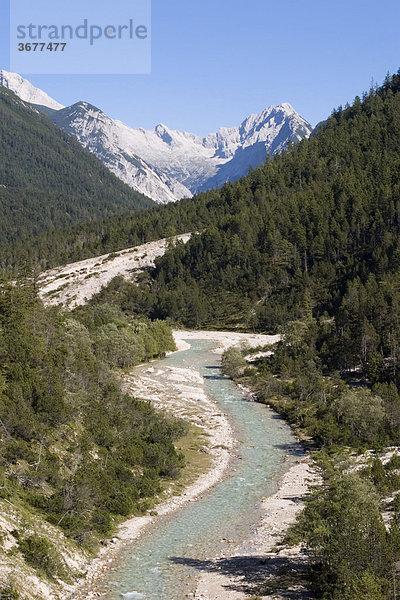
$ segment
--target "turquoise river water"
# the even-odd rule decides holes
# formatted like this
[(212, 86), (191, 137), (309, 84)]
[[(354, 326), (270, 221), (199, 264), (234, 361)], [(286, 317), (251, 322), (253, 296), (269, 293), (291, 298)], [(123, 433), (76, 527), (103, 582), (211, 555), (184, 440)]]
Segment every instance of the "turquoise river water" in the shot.
[(182, 600), (194, 590), (196, 578), (203, 568), (203, 561), (228, 553), (236, 546), (242, 543), (241, 550), (251, 550), (251, 535), (260, 519), (260, 500), (275, 493), (280, 478), (289, 467), (288, 448), (295, 441), (290, 429), (282, 420), (264, 406), (247, 400), (234, 383), (220, 374), (220, 357), (210, 351), (213, 346), (212, 342), (190, 340), (192, 349), (172, 355), (156, 364), (161, 368), (166, 366), (197, 369), (205, 379), (205, 391), (228, 416), (239, 442), (236, 448), (226, 477), (199, 499), (162, 518), (138, 539), (122, 552), (115, 570), (110, 574), (108, 584), (109, 591), (103, 598), (110, 600), (121, 598), (128, 600)]

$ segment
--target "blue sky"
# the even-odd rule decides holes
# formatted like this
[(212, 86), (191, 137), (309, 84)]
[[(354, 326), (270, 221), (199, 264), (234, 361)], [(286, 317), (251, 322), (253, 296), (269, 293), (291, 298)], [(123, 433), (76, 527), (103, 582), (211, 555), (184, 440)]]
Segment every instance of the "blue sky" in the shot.
[[(29, 80), (65, 105), (84, 100), (94, 103), (112, 117), (120, 119), (130, 125), (150, 128), (161, 121), (172, 128), (206, 134), (222, 126), (236, 125), (252, 112), (258, 112), (272, 104), (289, 101), (300, 114), (314, 125), (329, 114), (332, 108), (351, 100), (370, 86), (371, 80), (380, 83), (387, 72), (397, 71), (400, 66), (400, 2), (396, 0), (288, 0), (282, 1), (254, 0), (152, 0), (152, 71), (150, 75), (98, 76), (77, 75), (28, 75)], [(6, 0), (0, 0), (0, 39), (1, 67), (8, 69), (8, 60), (5, 43), (7, 28)], [(98, 15), (109, 6), (108, 2), (98, 0)]]

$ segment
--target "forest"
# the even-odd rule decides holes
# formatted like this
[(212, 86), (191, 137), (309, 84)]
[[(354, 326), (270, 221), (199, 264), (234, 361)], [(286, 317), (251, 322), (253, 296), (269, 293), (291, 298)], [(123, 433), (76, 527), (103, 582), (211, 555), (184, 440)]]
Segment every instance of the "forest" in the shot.
[[(169, 318), (188, 327), (205, 327), (277, 332), (288, 322), (311, 316), (318, 321), (320, 332), (319, 351), (328, 368), (347, 371), (360, 367), (373, 383), (392, 381), (399, 386), (400, 337), (398, 275), (400, 256), (400, 75), (394, 75), (349, 106), (336, 110), (328, 120), (320, 125), (314, 136), (283, 153), (237, 182), (203, 194), (190, 203), (184, 201), (160, 211), (153, 209), (145, 214), (148, 223), (161, 228), (160, 216), (167, 213), (177, 219), (174, 229), (170, 218), (163, 235), (191, 227), (187, 221), (196, 206), (197, 216), (192, 230), (198, 230), (187, 244), (172, 244), (164, 257), (158, 259), (154, 270), (143, 277), (139, 288), (118, 278), (93, 301), (115, 301), (125, 312), (154, 319)], [(152, 233), (144, 227), (144, 215), (137, 216), (144, 239)]]
[[(314, 312), (336, 310), (346, 291), (348, 282), (358, 278), (365, 287), (369, 273), (376, 277), (395, 272), (398, 256), (398, 222), (397, 205), (399, 193), (399, 74), (387, 77), (383, 85), (366, 93), (350, 106), (337, 108), (311, 137), (264, 164), (237, 182), (200, 194), (193, 200), (187, 200), (137, 213), (121, 215), (40, 235), (30, 244), (15, 244), (10, 255), (3, 259), (4, 266), (17, 267), (25, 251), (40, 269), (133, 246), (150, 240), (190, 231), (199, 232), (188, 246), (169, 253), (158, 265), (155, 285), (163, 291), (156, 314), (176, 317), (174, 306), (178, 302), (179, 320), (190, 322), (193, 318), (184, 298), (186, 291), (192, 298), (195, 286), (199, 288), (196, 323), (204, 325), (215, 323), (236, 326), (240, 324), (258, 329), (273, 329), (300, 312), (305, 291), (310, 294)], [(179, 273), (179, 289), (172, 283), (175, 273)], [(227, 311), (221, 313), (221, 299), (227, 302)], [(162, 303), (171, 304), (172, 309), (164, 309)], [(203, 292), (212, 288), (212, 295)]]
[[(400, 345), (398, 276), (400, 251), (400, 74), (396, 74), (346, 107), (335, 110), (310, 138), (267, 163), (238, 182), (202, 195), (198, 200), (207, 205), (208, 217), (186, 246), (178, 243), (156, 262), (156, 269), (144, 276), (139, 288), (117, 277), (91, 304), (114, 303), (126, 313), (156, 318), (170, 318), (189, 327), (208, 327), (277, 332), (284, 336), (272, 355), (248, 366), (241, 352), (233, 349), (224, 356), (224, 372), (255, 390), (259, 400), (271, 405), (287, 419), (313, 453), (323, 477), (323, 484), (313, 490), (299, 523), (290, 534), (292, 541), (303, 541), (313, 561), (307, 579), (317, 597), (326, 600), (394, 600), (399, 582), (400, 538), (400, 513), (397, 493), (400, 487), (400, 464), (396, 456), (384, 461), (384, 449), (400, 445), (400, 388), (399, 367)], [(349, 469), (356, 454), (368, 451), (370, 456), (359, 469)], [(390, 524), (386, 527), (381, 514), (387, 514)]]
[[(118, 371), (163, 355), (176, 348), (171, 331), (165, 323), (128, 317), (114, 307), (104, 304), (93, 309), (83, 308), (72, 315), (57, 308), (45, 308), (37, 296), (33, 280), (29, 279), (15, 284), (2, 280), (0, 290), (0, 422), (2, 443), (0, 450), (0, 497), (21, 505), (33, 515), (37, 514), (59, 527), (76, 543), (88, 548), (95, 547), (100, 539), (110, 533), (121, 518), (147, 511), (162, 488), (162, 481), (177, 478), (184, 463), (184, 457), (175, 450), (174, 441), (185, 434), (186, 428), (180, 421), (162, 416), (147, 403), (121, 392)], [(29, 551), (29, 540), (20, 539), (19, 546), (20, 552)]]
[(84, 150), (76, 140), (61, 131), (46, 117), (42, 115), (33, 107), (21, 100), (9, 90), (0, 86), (0, 202), (2, 217), (2, 225), (0, 233), (0, 250), (1, 262), (4, 266), (15, 252), (15, 243), (22, 250), (28, 239), (33, 247), (36, 237), (43, 232), (47, 234), (70, 227), (74, 224), (83, 223), (132, 210), (154, 206), (154, 202), (131, 189), (106, 169), (98, 159)]
[[(288, 322), (282, 330), (282, 339), (272, 348), (273, 353), (249, 363), (245, 360), (248, 349), (230, 349), (223, 355), (223, 372), (253, 390), (258, 400), (279, 412), (292, 427), (315, 461), (322, 483), (313, 486), (306, 500), (305, 509), (287, 535), (286, 542), (289, 546), (303, 544), (310, 559), (305, 581), (317, 597), (326, 600), (346, 599), (395, 600), (399, 578), (400, 542), (400, 458), (394, 449), (400, 445), (400, 395), (394, 382), (389, 380), (373, 384), (360, 369), (340, 372), (327, 366), (321, 352), (321, 339), (324, 335), (324, 325), (309, 314), (301, 320)], [(259, 589), (260, 596), (273, 591), (268, 582)], [(273, 583), (278, 588), (284, 584), (284, 573)], [(295, 584), (303, 581), (298, 577)]]

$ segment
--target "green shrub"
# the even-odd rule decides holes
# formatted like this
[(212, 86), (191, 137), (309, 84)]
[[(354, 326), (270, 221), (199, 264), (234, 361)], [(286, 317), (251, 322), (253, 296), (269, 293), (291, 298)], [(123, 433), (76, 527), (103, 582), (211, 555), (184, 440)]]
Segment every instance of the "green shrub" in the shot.
[(37, 570), (44, 572), (49, 578), (59, 578), (64, 579), (66, 575), (65, 567), (54, 547), (48, 540), (35, 534), (33, 534), (19, 542), (19, 548), (24, 557), (25, 561), (31, 566)]
[(233, 347), (225, 351), (222, 357), (222, 373), (230, 377), (234, 378), (242, 375), (247, 366), (246, 360), (244, 358), (241, 351), (237, 348)]
[[(128, 516), (141, 511), (141, 502), (160, 493), (160, 479), (177, 476), (184, 462), (172, 443), (187, 431), (180, 420), (165, 418), (148, 404), (121, 392), (119, 382), (110, 369), (116, 366), (125, 367), (175, 349), (170, 327), (163, 322), (128, 318), (120, 308), (104, 303), (82, 307), (71, 316), (64, 315), (58, 308), (44, 308), (30, 282), (18, 285), (4, 283), (0, 297), (0, 346), (1, 362), (7, 365), (7, 377), (0, 371), (0, 414), (3, 442), (0, 448), (0, 497), (15, 497), (39, 511), (46, 520), (57, 526), (78, 543), (89, 544), (99, 535), (105, 535), (110, 531), (114, 516)], [(25, 539), (23, 534), (20, 548), (28, 563), (52, 576), (58, 576), (62, 573), (55, 549), (33, 536)], [(18, 469), (9, 467), (18, 463)]]
[(7, 585), (3, 586), (0, 585), (0, 598), (3, 600), (17, 600), (21, 597), (20, 596), (19, 592), (11, 585)]
[(108, 534), (111, 530), (112, 525), (112, 521), (110, 513), (106, 510), (102, 508), (97, 508), (94, 512), (91, 519), (94, 529), (98, 532), (104, 534)]
[(393, 470), (400, 470), (400, 456), (395, 454), (394, 454), (388, 462), (386, 463), (385, 468), (385, 469), (390, 471)]

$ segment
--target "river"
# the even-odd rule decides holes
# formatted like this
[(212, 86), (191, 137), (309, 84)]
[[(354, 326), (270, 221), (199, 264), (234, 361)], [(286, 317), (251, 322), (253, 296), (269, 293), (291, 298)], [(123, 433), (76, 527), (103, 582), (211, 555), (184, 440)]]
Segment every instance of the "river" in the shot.
[[(176, 353), (157, 363), (157, 370), (161, 385), (168, 386), (168, 382), (163, 377), (166, 368), (173, 367), (196, 369), (204, 378), (204, 388), (207, 394), (228, 417), (238, 440), (226, 477), (199, 499), (160, 519), (139, 538), (121, 552), (115, 568), (108, 578), (106, 595), (101, 597), (108, 600), (115, 600), (122, 597), (128, 600), (182, 600), (192, 594), (199, 574), (204, 570), (208, 559), (227, 555), (240, 544), (241, 551), (252, 551), (252, 535), (260, 519), (260, 505), (261, 499), (274, 493), (281, 477), (291, 464), (287, 449), (295, 440), (290, 428), (276, 415), (264, 406), (247, 400), (244, 395), (232, 381), (221, 375), (219, 356), (210, 351), (215, 345), (209, 341), (191, 340), (191, 349)], [(136, 372), (141, 375), (146, 367), (139, 367)]]

